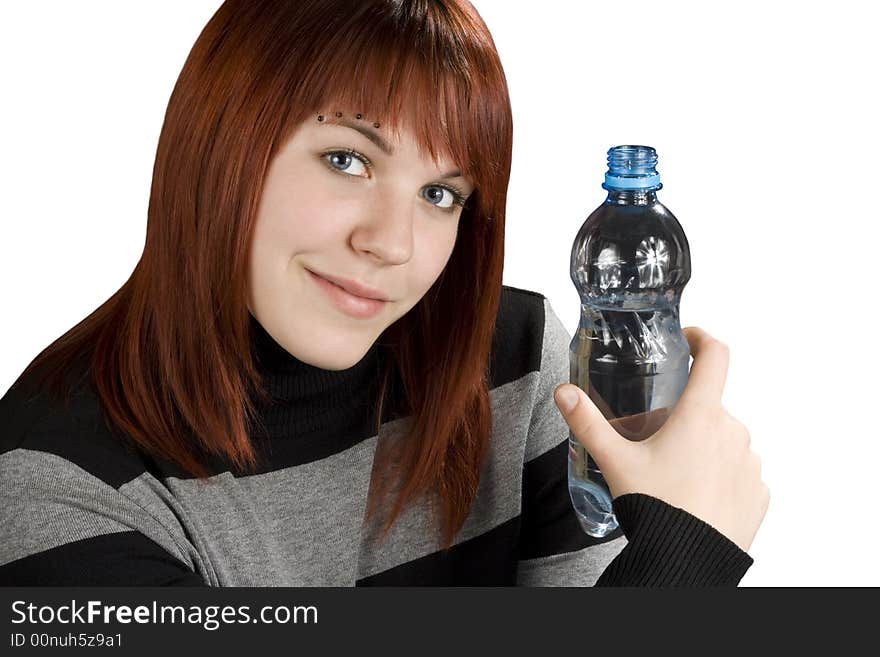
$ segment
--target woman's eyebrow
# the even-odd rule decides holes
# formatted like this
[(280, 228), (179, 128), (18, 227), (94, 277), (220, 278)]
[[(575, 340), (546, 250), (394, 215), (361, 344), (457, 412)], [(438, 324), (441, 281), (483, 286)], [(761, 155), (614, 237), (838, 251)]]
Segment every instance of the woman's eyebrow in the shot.
[(386, 154), (390, 156), (394, 154), (393, 148), (377, 133), (362, 125), (350, 121), (344, 118), (328, 118), (324, 121), (323, 125), (331, 124), (336, 124), (356, 130), (372, 142)]
[[(328, 117), (321, 125), (336, 124), (353, 129), (357, 131), (377, 146), (386, 155), (393, 156), (394, 152), (393, 148), (382, 136), (365, 126), (350, 121), (350, 120), (343, 118)], [(461, 177), (461, 171), (455, 170), (442, 175), (442, 179), (452, 179)]]

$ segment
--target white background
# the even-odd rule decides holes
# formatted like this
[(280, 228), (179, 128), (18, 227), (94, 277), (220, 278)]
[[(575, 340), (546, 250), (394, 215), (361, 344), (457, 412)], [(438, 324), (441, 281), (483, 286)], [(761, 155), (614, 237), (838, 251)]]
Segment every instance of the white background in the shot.
[[(691, 248), (692, 278), (681, 300), (682, 326), (699, 325), (731, 346), (731, 361), (723, 403), (749, 430), (772, 496), (768, 513), (749, 552), (756, 559), (741, 586), (880, 585), (877, 472), (880, 456), (876, 420), (878, 353), (874, 288), (880, 217), (876, 23), (868, 2), (785, 2), (691, 3), (474, 0), (495, 38), (510, 86), (514, 116), (514, 158), (508, 205), (505, 284), (544, 292), (571, 334), (578, 324), (579, 300), (568, 274), (570, 244), (582, 222), (601, 201), (606, 149), (616, 144), (637, 143), (656, 147), (664, 189), (658, 195), (684, 226)], [(89, 2), (3, 3), (0, 13), (0, 60), (4, 71), (0, 114), (0, 288), (0, 393), (4, 392), (38, 352), (108, 298), (127, 279), (142, 252), (152, 165), (168, 97), (191, 46), (220, 1)]]

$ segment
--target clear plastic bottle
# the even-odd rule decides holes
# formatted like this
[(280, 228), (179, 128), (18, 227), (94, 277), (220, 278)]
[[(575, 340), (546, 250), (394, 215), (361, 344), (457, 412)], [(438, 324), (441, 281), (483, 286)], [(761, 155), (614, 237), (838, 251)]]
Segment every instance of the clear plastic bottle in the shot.
[[(608, 150), (608, 169), (602, 187), (609, 192), (605, 201), (587, 219), (576, 236), (571, 250), (570, 273), (581, 299), (581, 319), (570, 345), (570, 382), (582, 388), (620, 434), (635, 442), (649, 437), (661, 427), (681, 395), (688, 380), (690, 351), (679, 321), (679, 300), (691, 273), (689, 247), (684, 231), (673, 214), (656, 199), (662, 186), (656, 169), (657, 153), (652, 147), (625, 145)], [(604, 537), (619, 526), (613, 513), (611, 493), (595, 461), (570, 432), (568, 477), (570, 497), (584, 532), (594, 537)]]

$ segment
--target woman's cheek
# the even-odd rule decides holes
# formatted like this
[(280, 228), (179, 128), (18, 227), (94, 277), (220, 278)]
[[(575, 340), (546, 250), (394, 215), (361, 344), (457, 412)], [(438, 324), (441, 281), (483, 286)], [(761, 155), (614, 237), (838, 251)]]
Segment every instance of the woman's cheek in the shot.
[(283, 215), (285, 219), (281, 225), (278, 237), (288, 243), (294, 242), (301, 245), (305, 249), (310, 249), (327, 246), (333, 239), (343, 239), (342, 233), (346, 228), (346, 217), (344, 205), (332, 202), (326, 198), (313, 200), (304, 195), (288, 208)]
[(444, 225), (433, 227), (420, 237), (417, 243), (420, 247), (423, 254), (419, 270), (423, 273), (420, 277), (422, 283), (421, 287), (426, 293), (439, 277), (447, 265), (453, 251), (456, 239), (456, 230)]

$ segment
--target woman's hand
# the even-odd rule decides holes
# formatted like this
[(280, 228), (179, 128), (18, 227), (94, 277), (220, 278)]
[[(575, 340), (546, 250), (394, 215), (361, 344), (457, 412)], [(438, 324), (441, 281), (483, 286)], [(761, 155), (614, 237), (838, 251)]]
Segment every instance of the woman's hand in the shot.
[[(601, 470), (613, 498), (628, 493), (643, 493), (663, 500), (700, 518), (747, 551), (765, 515), (769, 501), (769, 488), (761, 481), (761, 460), (750, 448), (750, 436), (745, 426), (726, 412), (721, 402), (729, 361), (729, 348), (698, 327), (688, 327), (682, 330), (688, 341), (693, 360), (686, 388), (667, 419), (665, 409), (656, 414), (655, 426), (665, 420), (658, 430), (647, 438), (638, 442), (627, 439), (607, 420), (588, 396), (575, 384), (562, 384), (555, 389), (555, 399), (575, 438), (586, 448)], [(569, 390), (577, 394), (577, 404), (567, 412), (561, 402), (560, 391)], [(620, 429), (626, 421), (613, 420)]]

